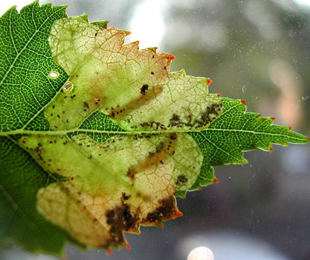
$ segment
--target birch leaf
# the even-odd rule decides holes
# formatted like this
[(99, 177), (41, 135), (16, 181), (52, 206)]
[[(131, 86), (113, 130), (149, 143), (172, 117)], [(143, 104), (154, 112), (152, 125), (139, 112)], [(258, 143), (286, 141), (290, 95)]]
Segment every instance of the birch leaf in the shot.
[(272, 118), (260, 118), (258, 114), (247, 113), (244, 102), (220, 97), (216, 94), (208, 94), (209, 79), (187, 76), (184, 71), (170, 73), (170, 65), (175, 56), (164, 53), (157, 53), (155, 48), (139, 50), (138, 42), (124, 44), (124, 39), (129, 32), (115, 28), (108, 28), (106, 21), (89, 23), (86, 16), (68, 18), (65, 12), (65, 6), (53, 7), (49, 5), (39, 6), (37, 1), (18, 12), (13, 7), (0, 19), (0, 117), (0, 237), (13, 238), (30, 251), (61, 254), (66, 242), (70, 241), (81, 247), (101, 247), (107, 249), (111, 247), (128, 246), (123, 232), (139, 232), (140, 225), (162, 226), (164, 221), (182, 216), (176, 205), (175, 196), (185, 196), (187, 191), (194, 190), (217, 181), (213, 172), (213, 166), (235, 163), (246, 163), (242, 152), (255, 149), (271, 150), (271, 144), (306, 143), (309, 139), (285, 127), (272, 125)]

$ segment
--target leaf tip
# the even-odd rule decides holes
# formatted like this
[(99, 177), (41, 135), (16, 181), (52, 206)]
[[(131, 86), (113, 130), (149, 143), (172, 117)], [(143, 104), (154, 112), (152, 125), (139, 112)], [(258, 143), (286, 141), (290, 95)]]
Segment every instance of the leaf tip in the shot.
[(168, 57), (170, 60), (174, 60), (175, 58), (175, 56), (170, 54), (169, 53)]
[(213, 180), (213, 183), (218, 183), (219, 181), (219, 179), (215, 177)]
[(160, 228), (163, 228), (164, 226), (163, 222), (160, 222), (155, 225), (156, 226)]
[(86, 21), (88, 21), (89, 17), (89, 15), (87, 14), (82, 14), (84, 15), (79, 16)]
[[(91, 22), (91, 24), (93, 24), (99, 27), (99, 28), (106, 29), (108, 28), (108, 24), (110, 23), (110, 20), (101, 20), (103, 21), (99, 21)], [(125, 32), (126, 34), (126, 31)]]
[(156, 52), (158, 48), (159, 47), (152, 47), (148, 48), (148, 49), (154, 52), (155, 54)]
[(180, 217), (184, 215), (183, 214), (181, 211), (177, 210), (176, 213), (176, 217)]
[(130, 247), (129, 243), (125, 242), (125, 245), (128, 250), (131, 250), (131, 245)]
[(244, 105), (248, 105), (247, 104), (245, 100), (241, 100), (241, 101)]

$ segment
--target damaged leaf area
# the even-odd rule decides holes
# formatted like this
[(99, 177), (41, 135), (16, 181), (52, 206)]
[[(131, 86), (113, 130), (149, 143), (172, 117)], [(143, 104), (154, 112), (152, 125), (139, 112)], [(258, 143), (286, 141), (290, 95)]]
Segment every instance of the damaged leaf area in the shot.
[[(40, 213), (69, 232), (73, 236), (83, 243), (95, 247), (121, 244), (125, 244), (123, 231), (134, 232), (139, 232), (139, 225), (161, 225), (161, 221), (175, 218), (181, 214), (176, 207), (174, 196), (176, 190), (186, 190), (196, 181), (202, 162), (202, 155), (198, 146), (192, 138), (185, 134), (151, 135), (146, 137), (130, 136), (115, 136), (110, 138), (102, 146), (86, 135), (80, 134), (72, 138), (48, 136), (24, 136), (20, 141), (22, 145), (46, 171), (55, 172), (68, 178), (67, 182), (54, 183), (39, 191), (37, 206)], [(181, 176), (187, 179), (186, 183), (178, 181)], [(75, 162), (80, 162), (78, 168)]]
[[(156, 53), (156, 48), (139, 50), (138, 42), (124, 44), (125, 37), (129, 32), (115, 28), (106, 28), (93, 24), (89, 24), (85, 17), (74, 17), (57, 20), (52, 28), (49, 42), (54, 60), (69, 74), (69, 80), (64, 86), (64, 92), (60, 93), (55, 99), (45, 110), (45, 115), (54, 129), (70, 129), (78, 127), (84, 119), (95, 111), (99, 111), (109, 116), (119, 126), (128, 131), (143, 131), (158, 130), (162, 131), (182, 129), (183, 130), (205, 129), (222, 113), (222, 104), (220, 98), (217, 94), (208, 94), (208, 80), (204, 78), (198, 78), (186, 76), (184, 71), (169, 73), (171, 61), (175, 57), (165, 53)], [(68, 85), (75, 86), (74, 91), (65, 91)], [(62, 112), (74, 109), (75, 114)]]
[(227, 164), (246, 163), (242, 152), (255, 149), (272, 150), (271, 144), (306, 143), (308, 139), (286, 127), (273, 125), (273, 118), (261, 118), (259, 114), (247, 113), (244, 101), (222, 98), (217, 94), (209, 94), (208, 87), (212, 81), (206, 78), (187, 76), (184, 71), (170, 73), (170, 65), (175, 56), (164, 53), (157, 53), (156, 48), (139, 49), (138, 42), (123, 44), (129, 32), (115, 28), (108, 28), (106, 21), (89, 23), (87, 16), (67, 17), (64, 6), (39, 5), (35, 2), (18, 12), (14, 7), (1, 17), (0, 24), (0, 76), (0, 238), (13, 238), (31, 252), (42, 252), (61, 255), (67, 240), (81, 247), (89, 246), (106, 248), (125, 246), (129, 247), (123, 232), (139, 233), (140, 225), (162, 227), (164, 221), (182, 216), (176, 205), (176, 196), (185, 197), (187, 191), (194, 190), (216, 182), (213, 167)]

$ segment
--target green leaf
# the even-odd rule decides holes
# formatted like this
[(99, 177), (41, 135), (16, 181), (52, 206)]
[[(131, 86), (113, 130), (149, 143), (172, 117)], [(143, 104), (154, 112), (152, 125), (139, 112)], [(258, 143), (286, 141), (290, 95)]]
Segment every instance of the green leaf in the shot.
[(169, 73), (172, 55), (156, 52), (156, 48), (139, 50), (138, 42), (124, 44), (124, 39), (129, 32), (114, 28), (107, 28), (107, 21), (89, 23), (86, 16), (67, 18), (64, 6), (56, 7), (49, 5), (40, 6), (36, 1), (18, 13), (13, 7), (0, 19), (0, 58), (1, 65), (0, 76), (0, 235), (5, 238), (12, 237), (29, 251), (61, 254), (67, 240), (81, 246), (87, 246), (109, 248), (127, 245), (123, 232), (139, 232), (140, 225), (162, 226), (162, 221), (183, 215), (177, 208), (175, 196), (185, 196), (187, 191), (216, 182), (212, 167), (232, 163), (246, 163), (242, 151), (257, 149), (270, 150), (271, 144), (306, 143), (309, 139), (282, 126), (272, 125), (272, 118), (260, 118), (258, 114), (246, 113), (243, 102), (220, 97), (216, 94), (208, 94), (209, 79), (187, 76), (184, 71)]
[(57, 254), (61, 253), (64, 245), (66, 241), (71, 239), (65, 232), (45, 220), (36, 210), (36, 198), (38, 190), (54, 182), (64, 180), (58, 176), (47, 173), (32, 159), (30, 155), (24, 152), (16, 143), (12, 138), (0, 137), (0, 158), (1, 164), (0, 195), (0, 237), (4, 238), (9, 237), (13, 237), (26, 249), (33, 252), (43, 252)]
[[(53, 62), (47, 39), (53, 23), (60, 18), (66, 17), (65, 6), (53, 7), (47, 5), (40, 7), (37, 2), (24, 8), (19, 15), (14, 6), (1, 17), (0, 24), (0, 62), (1, 66), (0, 73), (0, 128), (1, 132), (19, 129), (37, 115), (44, 105), (48, 103), (55, 93), (55, 91), (67, 78), (63, 70)], [(65, 232), (44, 219), (36, 210), (36, 194), (39, 189), (61, 179), (55, 175), (44, 171), (17, 143), (18, 136), (2, 136), (0, 142), (0, 238), (13, 237), (25, 248), (33, 252), (43, 252), (55, 254), (61, 254), (66, 240), (72, 240)], [(32, 125), (32, 129), (44, 129), (48, 123), (44, 117), (37, 117), (37, 125)], [(62, 71), (63, 75), (53, 82), (45, 75), (52, 70)]]
[(274, 117), (261, 118), (259, 113), (246, 113), (246, 106), (244, 101), (240, 100), (233, 100), (226, 98), (222, 98), (224, 109), (222, 114), (206, 131), (194, 132), (188, 133), (198, 143), (204, 157), (203, 165), (200, 176), (195, 184), (191, 189), (197, 189), (202, 185), (208, 185), (214, 181), (213, 170), (212, 166), (220, 166), (230, 164), (243, 164), (248, 162), (243, 156), (243, 152), (258, 149), (266, 151), (273, 151), (272, 143), (287, 146), (289, 142), (299, 144), (306, 143), (310, 140), (301, 134), (291, 131), (290, 127), (273, 125)]
[[(0, 131), (6, 131), (20, 129), (41, 111), (43, 107), (49, 103), (57, 91), (67, 78), (67, 76), (61, 67), (56, 64), (52, 59), (48, 41), (49, 34), (52, 26), (55, 21), (68, 16), (65, 13), (66, 6), (51, 7), (51, 5), (45, 5), (41, 7), (36, 2), (31, 5), (24, 7), (19, 15), (14, 6), (1, 17), (0, 24), (0, 47), (1, 45), (0, 60), (1, 67), (0, 74), (1, 99), (0, 106)], [(51, 80), (48, 76), (51, 71), (59, 71), (60, 75), (56, 80)], [(44, 121), (42, 121), (36, 127), (40, 128)]]

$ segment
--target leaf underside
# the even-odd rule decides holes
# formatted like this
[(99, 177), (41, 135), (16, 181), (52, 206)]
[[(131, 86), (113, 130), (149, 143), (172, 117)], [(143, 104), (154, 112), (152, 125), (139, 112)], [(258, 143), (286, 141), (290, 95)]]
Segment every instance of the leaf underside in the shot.
[(177, 208), (175, 196), (185, 197), (187, 191), (196, 190), (216, 181), (213, 166), (247, 163), (242, 152), (255, 149), (272, 150), (271, 144), (306, 143), (309, 139), (283, 126), (273, 125), (273, 118), (261, 118), (258, 114), (246, 112), (246, 105), (241, 100), (233, 100), (208, 93), (209, 79), (187, 76), (184, 71), (169, 73), (172, 55), (157, 52), (155, 48), (140, 50), (137, 42), (124, 44), (124, 39), (128, 32), (115, 28), (107, 28), (107, 22), (89, 23), (86, 16), (68, 18), (65, 11), (66, 6), (39, 5), (36, 1), (21, 10), (20, 14), (13, 8), (3, 15), (0, 21), (0, 177), (0, 238), (12, 237), (29, 251), (62, 254), (65, 243), (69, 241), (81, 247), (91, 246), (105, 248), (127, 246), (123, 231), (138, 233), (140, 225), (162, 226), (162, 222), (183, 215)]

